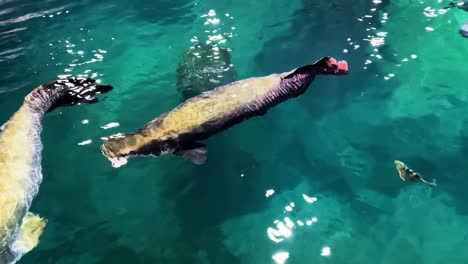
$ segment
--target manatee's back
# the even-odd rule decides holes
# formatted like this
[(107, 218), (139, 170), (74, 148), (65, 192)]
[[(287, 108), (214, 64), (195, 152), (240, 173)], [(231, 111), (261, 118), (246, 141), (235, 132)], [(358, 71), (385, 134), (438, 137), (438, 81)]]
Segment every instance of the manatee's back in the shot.
[(29, 178), (32, 169), (41, 170), (39, 163), (37, 169), (33, 167), (34, 158), (33, 156), (37, 149), (41, 150), (40, 142), (35, 142), (35, 137), (32, 135), (34, 122), (33, 117), (25, 108), (21, 108), (11, 119), (0, 134), (0, 225), (0, 252), (9, 238), (9, 232), (13, 232), (13, 227), (25, 212), (21, 207), (26, 206), (27, 193), (32, 187)]
[(274, 87), (280, 83), (280, 79), (278, 74), (257, 78), (251, 78), (236, 82), (223, 86), (190, 99), (186, 101), (178, 107), (153, 121), (145, 127), (146, 133), (151, 133), (153, 138), (157, 138), (161, 140), (176, 138), (180, 135), (189, 134), (196, 137), (198, 135), (215, 132), (219, 130), (225, 129), (225, 126), (246, 115), (251, 115), (261, 110), (258, 102)]

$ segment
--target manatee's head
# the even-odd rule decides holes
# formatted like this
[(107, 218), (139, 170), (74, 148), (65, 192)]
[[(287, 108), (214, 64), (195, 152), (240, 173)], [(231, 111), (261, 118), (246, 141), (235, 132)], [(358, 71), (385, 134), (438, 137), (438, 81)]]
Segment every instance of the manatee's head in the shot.
[(135, 144), (131, 144), (131, 137), (126, 135), (118, 134), (114, 135), (103, 144), (101, 146), (101, 151), (106, 158), (111, 162), (113, 167), (119, 167), (125, 165), (129, 156), (134, 152)]
[(324, 57), (314, 63), (316, 70), (317, 74), (336, 75), (344, 75), (348, 74), (348, 65), (346, 61), (337, 61), (335, 58), (331, 57)]
[(117, 134), (110, 137), (105, 143), (101, 145), (101, 151), (111, 162), (113, 167), (119, 167), (126, 164), (129, 157), (140, 155), (145, 156), (157, 156), (169, 152), (165, 150), (172, 150), (174, 145), (161, 144), (155, 141), (150, 137), (149, 138), (142, 129), (139, 133), (131, 134)]

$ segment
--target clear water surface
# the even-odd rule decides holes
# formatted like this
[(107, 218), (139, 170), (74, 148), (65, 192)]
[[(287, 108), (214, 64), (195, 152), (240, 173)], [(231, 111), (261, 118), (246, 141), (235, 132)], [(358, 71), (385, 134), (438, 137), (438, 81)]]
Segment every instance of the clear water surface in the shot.
[[(468, 263), (468, 196), (467, 191), (468, 120), (465, 114), (468, 110), (468, 41), (457, 32), (468, 16), (468, 12), (443, 0), (360, 0), (353, 1), (307, 0), (221, 1), (217, 0), (103, 1), (49, 1), (3, 0), (0, 4), (0, 123), (6, 121), (17, 109), (28, 92), (42, 83), (68, 75), (93, 77), (116, 87), (102, 102), (94, 105), (63, 108), (48, 115), (44, 121), (43, 183), (31, 209), (49, 220), (38, 248), (23, 257), (20, 263), (255, 263), (426, 263)], [(349, 61), (350, 73), (347, 77), (319, 77), (305, 95), (277, 106), (265, 116), (249, 120), (208, 140), (208, 163), (199, 167), (175, 157), (136, 158), (120, 169), (114, 169), (99, 151), (102, 138), (121, 131), (133, 131), (158, 115), (175, 107), (180, 102), (176, 87), (176, 69), (182, 54), (199, 41), (208, 41), (230, 49), (238, 79), (284, 71), (310, 63), (323, 56), (329, 55)], [(409, 185), (400, 180), (392, 164), (395, 159), (401, 159), (429, 179), (436, 178), (439, 185), (433, 190), (422, 185)]]

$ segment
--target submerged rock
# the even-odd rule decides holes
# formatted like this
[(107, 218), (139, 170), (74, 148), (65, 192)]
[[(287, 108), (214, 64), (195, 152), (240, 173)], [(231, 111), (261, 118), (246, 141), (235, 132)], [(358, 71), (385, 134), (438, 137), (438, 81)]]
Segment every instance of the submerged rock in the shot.
[(192, 47), (182, 55), (182, 59), (177, 70), (177, 89), (182, 96), (183, 101), (184, 100), (197, 95), (203, 92), (211, 90), (218, 86), (220, 86), (234, 81), (236, 77), (236, 73), (231, 64), (231, 56), (229, 50), (212, 44), (199, 43), (194, 47)]

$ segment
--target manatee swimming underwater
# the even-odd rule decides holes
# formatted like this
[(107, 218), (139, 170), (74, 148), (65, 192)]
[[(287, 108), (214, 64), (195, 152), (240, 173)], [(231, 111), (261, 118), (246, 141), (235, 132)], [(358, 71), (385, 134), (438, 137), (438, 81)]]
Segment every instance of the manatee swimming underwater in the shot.
[(196, 46), (192, 47), (182, 55), (182, 59), (177, 68), (177, 89), (182, 96), (182, 100), (186, 100), (203, 92), (211, 90), (216, 87), (235, 81), (236, 73), (231, 63), (231, 55), (228, 49), (211, 44), (199, 43)]
[(399, 177), (404, 181), (410, 182), (413, 183), (419, 182), (430, 186), (431, 187), (436, 187), (437, 185), (435, 179), (431, 182), (426, 181), (419, 173), (415, 172), (411, 169), (404, 163), (400, 161), (396, 160), (394, 162), (395, 167), (399, 174)]
[(37, 246), (40, 237), (46, 224), (46, 220), (34, 214), (29, 212), (32, 201), (38, 192), (39, 186), (42, 180), (42, 170), (41, 166), (42, 146), (40, 136), (42, 129), (42, 119), (45, 114), (60, 106), (73, 105), (79, 103), (94, 103), (98, 101), (93, 95), (112, 91), (112, 86), (97, 84), (94, 80), (88, 79), (72, 79), (49, 82), (41, 85), (26, 96), (20, 108), (0, 130), (0, 264), (15, 263), (25, 254)]
[(187, 100), (171, 111), (163, 114), (147, 124), (135, 133), (122, 134), (112, 137), (101, 146), (101, 152), (117, 167), (126, 163), (128, 157), (138, 155), (147, 155), (160, 156), (164, 154), (171, 153), (191, 161), (196, 164), (203, 164), (206, 159), (206, 146), (199, 142), (232, 126), (252, 117), (266, 114), (268, 109), (290, 98), (296, 97), (304, 93), (316, 76), (321, 74), (342, 75), (347, 74), (348, 68), (346, 61), (337, 62), (334, 58), (324, 57), (313, 64), (301, 67), (288, 72), (260, 77), (255, 77), (234, 82), (217, 88)]

